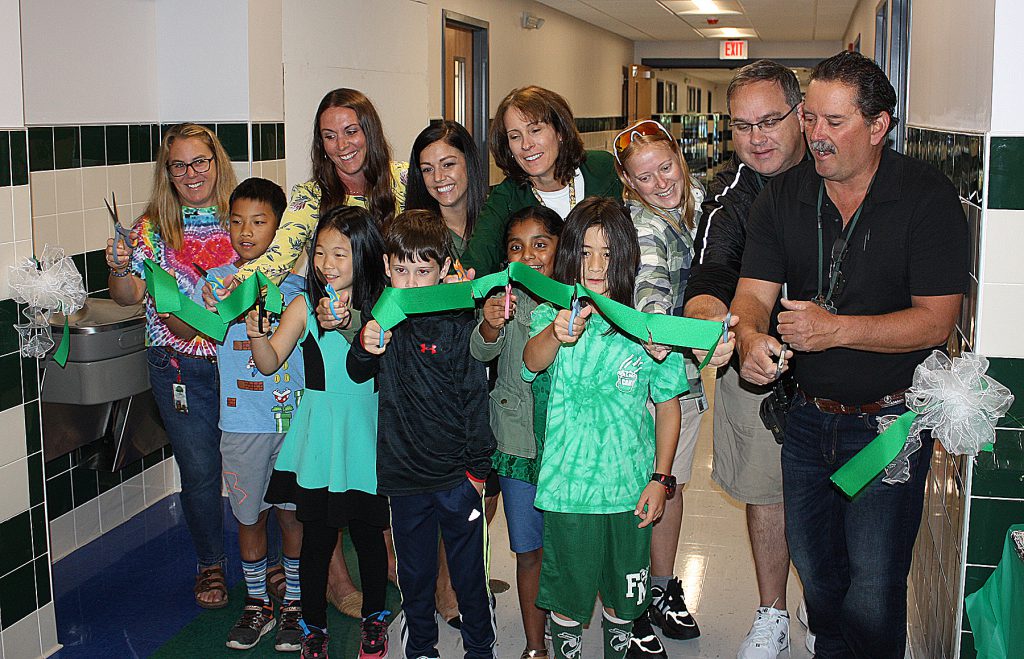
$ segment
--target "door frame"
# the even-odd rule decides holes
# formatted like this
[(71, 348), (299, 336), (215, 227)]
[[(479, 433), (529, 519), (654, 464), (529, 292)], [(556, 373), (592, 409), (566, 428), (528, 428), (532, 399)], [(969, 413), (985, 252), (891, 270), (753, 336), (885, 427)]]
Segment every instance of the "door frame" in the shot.
[(481, 158), (486, 160), (488, 152), (487, 136), (489, 127), (489, 75), (488, 71), (489, 57), (489, 22), (473, 18), (450, 10), (442, 9), (441, 52), (441, 98), (442, 118), (448, 110), (445, 106), (448, 81), (446, 77), (446, 60), (445, 27), (450, 26), (471, 30), (473, 39), (473, 124), (476, 128), (474, 138), (480, 153)]
[(894, 150), (904, 153), (907, 124), (907, 107), (911, 19), (911, 0), (889, 0), (890, 13), (889, 22), (890, 35), (889, 42), (889, 54), (886, 71), (889, 79), (897, 94), (896, 115), (900, 122), (899, 130), (893, 133)]

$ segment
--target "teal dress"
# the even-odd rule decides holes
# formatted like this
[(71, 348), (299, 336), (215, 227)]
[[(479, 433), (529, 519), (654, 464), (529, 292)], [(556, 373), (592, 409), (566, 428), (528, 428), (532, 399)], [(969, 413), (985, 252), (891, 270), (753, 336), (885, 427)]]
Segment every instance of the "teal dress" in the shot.
[(307, 311), (307, 328), (299, 344), (304, 366), (308, 371), (305, 388), (275, 465), (266, 497), (268, 503), (294, 503), (300, 520), (312, 521), (326, 518), (329, 525), (343, 527), (354, 517), (374, 525), (387, 526), (389, 516), (387, 498), (377, 494), (376, 461), (378, 397), (372, 380), (358, 385), (348, 375), (346, 365), (349, 341), (338, 331), (325, 331), (321, 337), (308, 297), (304, 295)]

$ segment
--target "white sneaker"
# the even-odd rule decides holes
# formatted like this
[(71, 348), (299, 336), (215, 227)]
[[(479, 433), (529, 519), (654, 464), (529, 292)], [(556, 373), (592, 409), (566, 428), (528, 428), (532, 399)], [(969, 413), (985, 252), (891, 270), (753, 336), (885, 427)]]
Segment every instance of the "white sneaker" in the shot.
[(750, 631), (741, 644), (737, 654), (737, 659), (775, 659), (783, 651), (789, 647), (789, 617), (788, 612), (770, 607), (759, 607)]
[(797, 610), (797, 616), (798, 620), (804, 627), (806, 631), (805, 638), (805, 647), (812, 655), (814, 654), (815, 636), (810, 630), (808, 624), (808, 619), (806, 606), (806, 602), (802, 597)]

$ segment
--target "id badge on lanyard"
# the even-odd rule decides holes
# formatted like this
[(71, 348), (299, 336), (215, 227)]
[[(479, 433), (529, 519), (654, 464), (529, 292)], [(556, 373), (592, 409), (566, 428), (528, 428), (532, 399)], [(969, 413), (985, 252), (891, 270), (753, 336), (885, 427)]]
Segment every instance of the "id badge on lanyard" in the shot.
[(188, 414), (188, 407), (186, 386), (182, 381), (180, 363), (177, 357), (171, 357), (170, 363), (177, 371), (177, 376), (175, 382), (171, 384), (172, 390), (172, 400), (176, 411), (183, 414)]

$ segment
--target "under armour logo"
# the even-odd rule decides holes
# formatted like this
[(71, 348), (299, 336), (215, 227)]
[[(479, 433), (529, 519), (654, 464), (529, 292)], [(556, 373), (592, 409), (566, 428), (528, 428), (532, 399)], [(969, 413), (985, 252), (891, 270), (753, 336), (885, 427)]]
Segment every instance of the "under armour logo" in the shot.
[(433, 344), (428, 346), (424, 343), (420, 344), (421, 349), (421, 353), (428, 353), (428, 349), (431, 354), (437, 354), (437, 346)]

